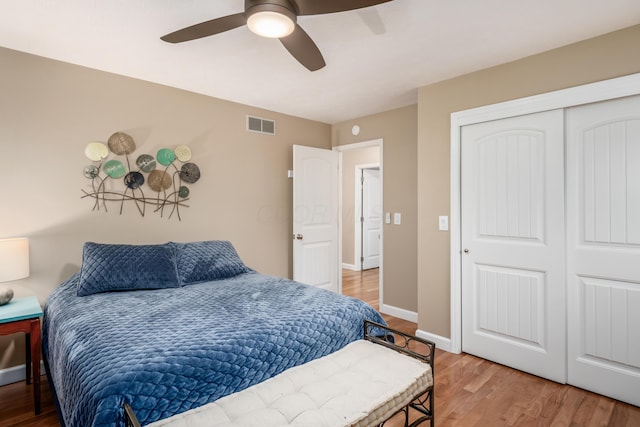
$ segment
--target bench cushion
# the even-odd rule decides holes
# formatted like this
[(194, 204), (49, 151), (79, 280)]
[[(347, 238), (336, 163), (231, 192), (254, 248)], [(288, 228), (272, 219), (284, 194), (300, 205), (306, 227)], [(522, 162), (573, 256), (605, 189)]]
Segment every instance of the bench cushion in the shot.
[(365, 426), (376, 425), (386, 420), (433, 384), (431, 368), (428, 364), (380, 345), (362, 339), (351, 343), (334, 353), (290, 369), (261, 383), (208, 404), (151, 424), (154, 427), (194, 427), (198, 426), (243, 427), (297, 426), (312, 427), (347, 426)]

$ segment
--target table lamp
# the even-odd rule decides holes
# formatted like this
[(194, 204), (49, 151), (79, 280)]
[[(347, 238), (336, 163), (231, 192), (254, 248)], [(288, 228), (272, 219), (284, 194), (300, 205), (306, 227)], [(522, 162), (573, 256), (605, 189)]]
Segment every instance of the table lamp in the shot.
[[(29, 276), (29, 242), (27, 238), (13, 238), (9, 239), (0, 239), (0, 282), (7, 282), (21, 279)], [(0, 285), (0, 306), (9, 303), (13, 297), (14, 293), (12, 289), (8, 287)]]

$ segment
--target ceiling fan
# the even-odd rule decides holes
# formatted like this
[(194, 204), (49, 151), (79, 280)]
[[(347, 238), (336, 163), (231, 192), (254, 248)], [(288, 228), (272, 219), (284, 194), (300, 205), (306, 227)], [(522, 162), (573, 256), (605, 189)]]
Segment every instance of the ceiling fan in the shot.
[(214, 19), (181, 29), (161, 37), (166, 42), (179, 43), (218, 34), (245, 25), (253, 32), (264, 37), (278, 38), (291, 55), (310, 71), (315, 71), (327, 65), (319, 49), (310, 37), (297, 23), (297, 16), (324, 14), (364, 8), (387, 2), (392, 0), (245, 0), (245, 12), (230, 15)]

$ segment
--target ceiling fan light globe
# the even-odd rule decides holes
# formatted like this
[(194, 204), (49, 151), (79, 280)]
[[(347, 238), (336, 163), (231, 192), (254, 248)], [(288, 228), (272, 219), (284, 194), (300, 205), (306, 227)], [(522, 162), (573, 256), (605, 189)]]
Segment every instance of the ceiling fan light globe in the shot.
[(281, 38), (289, 35), (295, 30), (295, 22), (290, 18), (284, 14), (272, 11), (260, 11), (250, 15), (247, 19), (247, 25), (252, 32), (258, 35), (269, 38)]

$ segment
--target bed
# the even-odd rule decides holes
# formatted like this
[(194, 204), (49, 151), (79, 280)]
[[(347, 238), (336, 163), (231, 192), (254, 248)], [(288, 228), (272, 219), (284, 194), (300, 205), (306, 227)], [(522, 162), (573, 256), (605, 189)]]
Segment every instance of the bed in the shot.
[(124, 426), (123, 404), (130, 404), (143, 425), (195, 408), (273, 377), (287, 369), (329, 354), (362, 337), (364, 319), (384, 323), (379, 313), (362, 301), (292, 281), (258, 273), (245, 266), (229, 242), (209, 241), (155, 245), (112, 245), (92, 243), (84, 244), (82, 269), (56, 288), (45, 305), (43, 320), (43, 354), (62, 427)]

